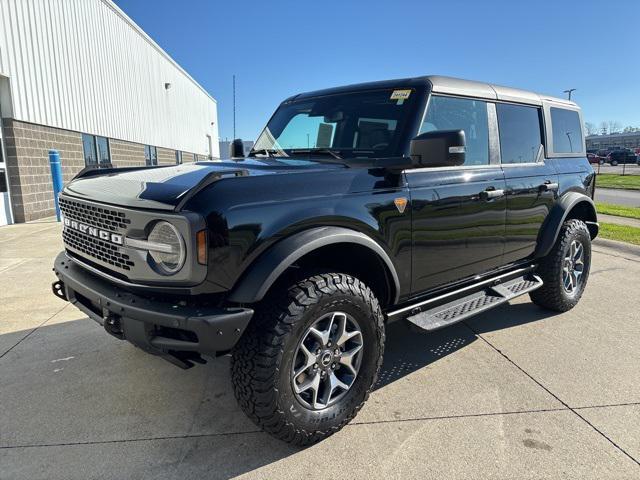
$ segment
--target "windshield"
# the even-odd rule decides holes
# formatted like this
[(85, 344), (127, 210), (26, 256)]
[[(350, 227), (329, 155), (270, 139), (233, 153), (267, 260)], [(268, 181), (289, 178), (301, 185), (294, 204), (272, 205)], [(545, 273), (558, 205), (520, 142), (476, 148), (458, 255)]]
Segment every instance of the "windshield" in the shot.
[(399, 156), (403, 153), (399, 147), (401, 136), (416, 96), (411, 89), (385, 89), (383, 90), (360, 91), (293, 100), (281, 104), (255, 143), (250, 155), (292, 156), (298, 154), (314, 154), (343, 159), (361, 157), (374, 157), (379, 158)]

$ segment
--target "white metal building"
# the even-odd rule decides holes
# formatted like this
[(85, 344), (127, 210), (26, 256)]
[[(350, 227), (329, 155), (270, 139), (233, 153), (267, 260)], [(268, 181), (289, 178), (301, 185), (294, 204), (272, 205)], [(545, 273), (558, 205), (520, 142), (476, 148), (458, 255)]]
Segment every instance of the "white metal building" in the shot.
[[(52, 148), (59, 149), (66, 181), (85, 166), (116, 166), (173, 163), (203, 158), (219, 158), (216, 101), (121, 10), (111, 0), (0, 0), (0, 113), (2, 118), (0, 160), (0, 191), (7, 190), (0, 201), (11, 204), (14, 221), (26, 221), (53, 215), (53, 200), (47, 153)], [(11, 221), (11, 212), (0, 202), (0, 225)]]

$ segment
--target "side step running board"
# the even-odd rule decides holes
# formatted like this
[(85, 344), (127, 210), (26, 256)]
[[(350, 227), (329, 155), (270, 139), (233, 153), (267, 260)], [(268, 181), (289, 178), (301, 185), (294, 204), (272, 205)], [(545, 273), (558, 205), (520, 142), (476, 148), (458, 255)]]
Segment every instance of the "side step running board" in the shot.
[(542, 286), (543, 282), (536, 274), (528, 273), (501, 283), (492, 285), (480, 290), (455, 299), (446, 303), (435, 306), (414, 315), (407, 317), (408, 321), (427, 331), (433, 331), (458, 322), (482, 312), (507, 302), (512, 299), (532, 291)]

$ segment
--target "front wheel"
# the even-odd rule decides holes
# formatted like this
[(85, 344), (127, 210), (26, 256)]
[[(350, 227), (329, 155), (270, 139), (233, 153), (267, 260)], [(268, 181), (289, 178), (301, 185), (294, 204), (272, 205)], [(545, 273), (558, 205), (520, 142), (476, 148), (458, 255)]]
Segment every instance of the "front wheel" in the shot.
[(235, 395), (243, 411), (260, 427), (277, 438), (296, 445), (310, 445), (338, 431), (355, 416), (367, 398), (375, 382), (381, 365), (385, 338), (383, 317), (378, 301), (370, 289), (358, 279), (345, 274), (328, 273), (311, 275), (282, 292), (276, 292), (264, 301), (232, 354), (231, 373)]
[(589, 276), (591, 257), (591, 239), (586, 224), (580, 220), (573, 219), (564, 222), (555, 244), (550, 253), (541, 260), (537, 272), (543, 281), (543, 286), (529, 294), (534, 304), (563, 313), (573, 308), (579, 301), (584, 291)]

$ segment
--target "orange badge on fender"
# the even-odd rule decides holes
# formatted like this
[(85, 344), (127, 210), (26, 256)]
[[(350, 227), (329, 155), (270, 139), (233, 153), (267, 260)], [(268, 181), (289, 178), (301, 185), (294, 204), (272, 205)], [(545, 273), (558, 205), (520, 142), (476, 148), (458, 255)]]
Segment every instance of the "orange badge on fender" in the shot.
[(400, 197), (395, 199), (394, 198), (394, 203), (400, 213), (404, 213), (406, 207), (408, 202), (406, 197)]

